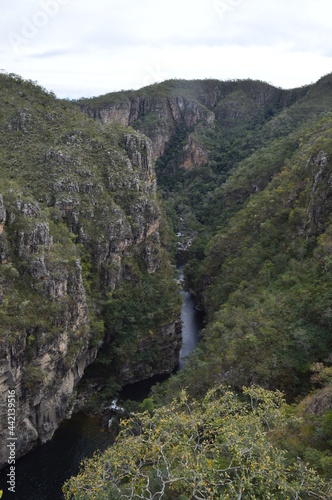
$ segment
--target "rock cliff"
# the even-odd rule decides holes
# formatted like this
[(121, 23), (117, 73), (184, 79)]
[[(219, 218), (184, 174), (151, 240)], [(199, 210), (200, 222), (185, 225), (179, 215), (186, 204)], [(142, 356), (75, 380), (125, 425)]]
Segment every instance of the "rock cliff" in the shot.
[(169, 142), (175, 135), (178, 130), (182, 128), (193, 131), (199, 123), (204, 123), (204, 127), (213, 127), (215, 118), (214, 114), (202, 104), (191, 99), (188, 99), (181, 95), (166, 97), (155, 95), (148, 97), (143, 97), (137, 93), (137, 95), (126, 97), (121, 101), (108, 104), (100, 108), (95, 108), (93, 101), (89, 104), (81, 103), (81, 110), (93, 118), (103, 123), (116, 122), (124, 126), (132, 126), (147, 135), (152, 141), (152, 146), (154, 159), (156, 160), (163, 155)]
[[(171, 80), (149, 86), (136, 91), (123, 91), (88, 99), (76, 101), (82, 111), (92, 118), (104, 124), (112, 122), (131, 127), (142, 132), (152, 140), (153, 156), (155, 160), (174, 152), (176, 167), (188, 171), (206, 165), (222, 165), (225, 170), (225, 156), (230, 155), (233, 150), (238, 150), (241, 143), (247, 141), (244, 148), (247, 153), (257, 143), (261, 144), (292, 129), (312, 116), (324, 113), (331, 105), (331, 75), (326, 75), (315, 84), (289, 90), (278, 88), (264, 82), (253, 80), (236, 80), (230, 81), (208, 80)], [(236, 157), (232, 161), (232, 167), (241, 159)], [(169, 156), (164, 160), (169, 162)]]
[[(159, 230), (162, 214), (156, 198), (156, 184), (151, 141), (137, 132), (119, 127), (102, 127), (82, 115), (70, 103), (59, 101), (30, 82), (25, 82), (18, 77), (1, 75), (0, 94), (2, 105), (0, 149), (1, 153), (0, 200), (0, 301), (1, 305), (0, 348), (0, 466), (7, 462), (6, 440), (8, 435), (7, 390), (16, 390), (16, 457), (22, 455), (36, 444), (49, 440), (69, 409), (74, 390), (86, 367), (92, 363), (106, 338), (110, 343), (118, 340), (108, 332), (112, 329), (112, 316), (105, 317), (105, 304), (112, 303), (112, 295), (120, 283), (125, 283), (129, 301), (132, 291), (143, 276), (156, 275), (156, 293), (158, 293), (158, 277), (169, 264), (161, 245)], [(142, 331), (133, 342), (136, 352), (146, 351), (150, 354), (141, 362), (139, 357), (122, 362), (113, 357), (114, 373), (119, 383), (141, 380), (155, 374), (173, 370), (177, 363), (180, 344), (179, 328), (177, 324), (178, 308), (174, 307), (164, 316), (160, 311), (149, 335)], [(163, 280), (174, 294), (173, 276), (171, 271)]]
[(241, 128), (246, 125), (254, 126), (262, 122), (274, 111), (285, 108), (293, 100), (302, 96), (307, 90), (294, 97), (290, 93), (261, 82), (248, 80), (223, 82), (215, 80), (199, 80), (188, 82), (180, 80), (171, 80), (160, 84), (156, 84), (137, 91), (120, 92), (90, 99), (83, 99), (78, 102), (80, 109), (94, 119), (103, 123), (116, 122), (126, 126), (131, 126), (147, 135), (152, 140), (154, 160), (160, 158), (167, 150), (175, 136), (180, 132), (184, 133), (186, 138), (179, 156), (179, 166), (189, 170), (208, 163), (213, 147), (203, 134), (210, 130), (213, 137), (213, 130)]

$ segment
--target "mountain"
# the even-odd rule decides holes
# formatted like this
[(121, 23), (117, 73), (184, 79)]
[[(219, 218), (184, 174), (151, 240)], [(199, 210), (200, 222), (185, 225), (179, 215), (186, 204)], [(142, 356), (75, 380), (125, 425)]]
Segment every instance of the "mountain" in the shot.
[[(243, 472), (244, 495), (265, 498), (272, 486), (259, 486), (266, 464), (251, 482), (246, 475), (249, 470), (243, 463), (247, 450), (235, 458), (235, 449), (222, 438), (222, 432), (237, 432), (236, 423), (242, 422), (239, 412), (231, 405), (226, 388), (247, 405), (248, 386), (261, 391), (257, 407), (253, 395), (248, 415), (258, 407), (263, 412), (266, 398), (272, 403), (268, 391), (282, 390), (289, 405), (284, 404), (282, 414), (288, 422), (267, 431), (271, 439), (267, 447), (281, 446), (290, 471), (297, 456), (323, 475), (326, 489), (319, 493), (305, 488), (291, 494), (300, 498), (329, 498), (331, 493), (332, 343), (331, 328), (332, 166), (332, 73), (313, 84), (298, 89), (282, 90), (260, 81), (169, 81), (136, 91), (120, 92), (77, 102), (81, 110), (101, 123), (119, 122), (133, 127), (150, 137), (153, 144), (158, 184), (170, 220), (183, 248), (187, 248), (186, 287), (195, 294), (198, 307), (206, 312), (206, 325), (199, 345), (182, 371), (160, 386), (154, 387), (147, 404), (157, 412), (150, 417), (138, 416), (144, 432), (134, 442), (145, 473), (130, 476), (130, 487), (146, 488), (145, 478), (167, 491), (165, 498), (182, 495), (197, 496), (203, 489), (210, 498), (226, 498), (235, 480), (232, 463)], [(219, 421), (212, 424), (209, 445), (219, 442), (224, 451), (211, 451), (201, 472), (201, 455), (195, 455), (198, 475), (185, 481), (184, 458), (191, 452), (179, 436), (175, 443), (156, 422), (154, 415), (165, 413), (181, 427), (197, 453), (204, 453), (204, 423), (213, 412), (205, 400), (222, 393), (217, 405), (224, 419), (231, 419), (235, 426), (227, 431), (219, 429)], [(77, 478), (66, 485), (69, 493), (78, 485), (89, 488), (95, 470), (104, 471), (117, 466), (116, 457), (110, 452), (98, 461), (92, 461)], [(173, 486), (169, 486), (157, 464), (166, 459), (179, 475)], [(126, 491), (126, 485), (115, 472), (101, 487), (101, 496), (109, 487), (120, 493)], [(151, 451), (143, 449), (145, 426), (155, 432)], [(162, 432), (171, 447), (169, 456), (158, 452)], [(117, 453), (121, 456), (129, 438), (124, 430), (117, 443)], [(198, 428), (188, 429), (186, 423), (194, 412)], [(272, 498), (284, 498), (291, 493), (276, 493)], [(291, 489), (292, 478), (287, 478), (287, 488)], [(250, 467), (256, 467), (251, 456)]]
[[(332, 344), (331, 330), (332, 166), (332, 73), (309, 86), (287, 91), (259, 81), (171, 80), (135, 91), (124, 91), (74, 102), (62, 101), (31, 83), (14, 76), (1, 75), (2, 114), (0, 204), (1, 306), (1, 389), (4, 402), (8, 387), (16, 387), (20, 418), (20, 452), (27, 451), (38, 437), (43, 441), (49, 438), (69, 407), (69, 400), (85, 369), (99, 355), (91, 370), (103, 372), (105, 390), (110, 398), (121, 385), (171, 371), (177, 361), (180, 341), (179, 322), (179, 296), (170, 256), (176, 232), (180, 249), (186, 250), (185, 283), (207, 318), (201, 341), (182, 371), (152, 389), (150, 397), (135, 409), (144, 412), (125, 420), (115, 447), (86, 463), (81, 473), (67, 483), (64, 490), (68, 499), (86, 496), (121, 498), (121, 494), (173, 498), (267, 498), (331, 498)], [(2, 415), (2, 439), (6, 432), (6, 411)]]
[[(185, 144), (182, 154), (182, 166), (189, 170), (206, 162), (212, 152), (205, 140), (199, 133), (209, 131), (220, 132), (218, 126), (233, 128), (240, 125), (245, 127), (250, 124), (250, 128), (263, 122), (266, 116), (278, 109), (282, 109), (287, 103), (296, 100), (299, 96), (288, 91), (283, 91), (262, 82), (247, 80), (249, 81), (221, 82), (217, 80), (193, 81), (172, 80), (150, 86), (137, 91), (121, 92), (109, 94), (95, 98), (78, 100), (78, 104), (83, 112), (103, 123), (115, 121), (127, 126), (131, 126), (147, 135), (152, 140), (155, 159), (160, 158), (167, 150), (171, 141), (180, 131), (184, 133)], [(305, 89), (303, 94), (309, 90)]]
[[(297, 139), (290, 135), (302, 125), (330, 109), (332, 104), (331, 75), (327, 75), (315, 84), (292, 90), (284, 90), (263, 82), (250, 80), (221, 81), (215, 80), (197, 80), (191, 81), (171, 80), (135, 91), (125, 91), (108, 94), (95, 98), (77, 100), (80, 109), (98, 122), (104, 123), (115, 122), (132, 127), (148, 136), (152, 141), (153, 154), (156, 162), (159, 189), (167, 200), (171, 197), (177, 213), (185, 222), (183, 228), (189, 239), (201, 225), (215, 229), (220, 223), (221, 210), (219, 191), (231, 172), (235, 172), (243, 160), (275, 141), (283, 141), (282, 148), (290, 148)], [(274, 175), (270, 165), (268, 172), (260, 172), (258, 178), (253, 180), (253, 186), (257, 186), (261, 176)], [(216, 214), (213, 213), (211, 206), (215, 207)]]
[[(279, 173), (275, 173), (267, 186), (250, 195), (239, 210), (230, 218), (209, 242), (206, 257), (201, 267), (201, 274), (194, 278), (195, 283), (201, 283), (199, 293), (208, 313), (209, 321), (205, 334), (208, 349), (223, 358), (216, 372), (224, 372), (224, 379), (239, 387), (253, 382), (273, 388), (280, 388), (291, 398), (299, 394), (305, 395), (309, 389), (310, 368), (313, 362), (327, 362), (332, 349), (330, 309), (331, 305), (329, 255), (331, 240), (331, 222), (332, 202), (331, 193), (332, 171), (332, 116), (329, 114), (307, 129), (294, 152), (284, 160)], [(280, 156), (276, 150), (275, 159)]]
[[(328, 74), (314, 84), (291, 90), (284, 90), (259, 81), (245, 80), (222, 82), (214, 80), (183, 81), (171, 80), (135, 91), (119, 92), (76, 102), (82, 111), (103, 124), (118, 122), (136, 128), (151, 138), (156, 164), (158, 183), (175, 230), (191, 244), (186, 271), (187, 286), (195, 293), (202, 308), (206, 311), (208, 323), (204, 339), (208, 345), (213, 337), (223, 339), (217, 351), (228, 353), (230, 343), (240, 353), (231, 355), (224, 368), (218, 363), (216, 369), (228, 374), (227, 382), (235, 383), (235, 364), (240, 384), (255, 381), (284, 389), (289, 395), (307, 391), (310, 362), (326, 359), (331, 348), (328, 292), (326, 267), (318, 258), (322, 253), (321, 245), (328, 249), (330, 214), (330, 112), (332, 108), (332, 74)], [(252, 348), (245, 351), (249, 362), (245, 363), (243, 335), (238, 332), (239, 343), (226, 333), (227, 329), (223, 322), (218, 335), (211, 330), (216, 317), (223, 318), (233, 296), (239, 297), (239, 309), (229, 310), (230, 317), (244, 316), (253, 308), (262, 309), (275, 336), (270, 343), (271, 352), (264, 351), (265, 333), (257, 344), (257, 358), (253, 366)], [(302, 283), (303, 293), (311, 280), (311, 289), (307, 291), (307, 301), (300, 306), (299, 283), (289, 291), (282, 281), (283, 273), (293, 275), (294, 283), (299, 279), (301, 265), (308, 267), (306, 284)], [(292, 307), (278, 325), (276, 309), (267, 307), (263, 299), (269, 291), (272, 302), (284, 312)], [(276, 361), (276, 341), (284, 338), (284, 345)], [(258, 303), (254, 306), (248, 299), (251, 293)], [(248, 334), (249, 346), (256, 339)], [(258, 280), (266, 274), (266, 283)], [(314, 290), (312, 283), (320, 284)], [(254, 324), (260, 325), (256, 317)], [(271, 359), (265, 360), (264, 353)]]
[[(297, 89), (283, 90), (262, 82), (248, 80), (223, 82), (213, 80), (195, 81), (169, 81), (136, 91), (120, 92), (78, 102), (81, 110), (103, 123), (113, 120), (135, 127), (150, 136), (154, 144), (158, 182), (176, 231), (191, 245), (186, 270), (187, 287), (195, 293), (200, 306), (207, 314), (208, 324), (204, 334), (204, 346), (208, 346), (213, 358), (218, 351), (215, 379), (221, 378), (237, 387), (253, 382), (283, 390), (291, 397), (308, 392), (311, 363), (328, 359), (332, 346), (330, 335), (328, 277), (326, 265), (318, 257), (328, 248), (330, 215), (330, 112), (332, 108), (332, 74), (328, 74), (314, 84)], [(283, 274), (292, 276), (289, 282), (283, 280)], [(158, 117), (151, 129), (152, 117)], [(211, 370), (209, 374), (211, 385), (213, 379)], [(230, 325), (225, 326), (226, 316)]]
[[(207, 323), (201, 348), (206, 350), (203, 356), (210, 387), (219, 379), (238, 387), (253, 382), (272, 388), (283, 389), (290, 399), (299, 394), (305, 395), (310, 387), (310, 367), (313, 362), (328, 361), (332, 346), (329, 315), (330, 301), (325, 253), (329, 247), (331, 146), (332, 74), (322, 78), (315, 84), (292, 90), (283, 90), (262, 82), (248, 80), (223, 82), (213, 80), (191, 81), (172, 80), (135, 91), (123, 92), (77, 101), (81, 110), (101, 123), (117, 122), (135, 127), (152, 139), (159, 187), (165, 200), (176, 231), (191, 243), (186, 270), (187, 286), (195, 293), (200, 305), (207, 314)], [(198, 383), (201, 392), (207, 388), (202, 382), (207, 376), (202, 372)]]
[(43, 89), (14, 75), (1, 74), (0, 79), (1, 112), (0, 117), (0, 288), (1, 318), (0, 324), (1, 464), (7, 460), (7, 390), (15, 390), (16, 404), (17, 457), (32, 448), (37, 441), (46, 442), (70, 409), (75, 395), (75, 388), (86, 368), (94, 361), (101, 346), (107, 349), (109, 383), (117, 386), (171, 371), (177, 365), (181, 339), (181, 327), (179, 322), (180, 300), (172, 266), (164, 248), (167, 244), (167, 227), (156, 197), (156, 181), (150, 140), (133, 130), (118, 126), (102, 127), (80, 113), (72, 103), (58, 100)]

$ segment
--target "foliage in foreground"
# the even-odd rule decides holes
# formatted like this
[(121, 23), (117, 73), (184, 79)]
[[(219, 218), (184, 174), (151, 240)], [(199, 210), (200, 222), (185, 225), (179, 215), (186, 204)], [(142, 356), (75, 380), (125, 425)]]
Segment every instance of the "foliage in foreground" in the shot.
[(241, 397), (222, 387), (209, 391), (201, 403), (189, 399), (184, 390), (169, 406), (158, 409), (152, 414), (144, 412), (122, 422), (122, 429), (115, 445), (111, 447), (102, 455), (97, 454), (91, 459), (84, 462), (80, 473), (66, 482), (63, 489), (66, 499), (115, 499), (120, 498), (135, 499), (239, 499), (243, 498), (288, 499), (330, 498), (332, 492), (331, 484), (322, 480), (316, 473), (299, 460), (291, 462), (286, 453), (275, 445), (278, 436), (287, 421), (283, 408), (284, 401), (280, 392), (272, 392), (254, 386), (244, 389)]

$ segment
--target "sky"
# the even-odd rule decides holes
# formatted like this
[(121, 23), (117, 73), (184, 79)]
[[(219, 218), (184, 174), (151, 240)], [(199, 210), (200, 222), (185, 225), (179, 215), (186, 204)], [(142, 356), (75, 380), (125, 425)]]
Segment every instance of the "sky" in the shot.
[(332, 70), (332, 0), (96, 0), (2, 0), (0, 23), (0, 70), (35, 81), (61, 98), (91, 97), (123, 89), (134, 89), (173, 78), (196, 79), (213, 78), (223, 80), (249, 78), (262, 80), (283, 88), (293, 88), (312, 83)]

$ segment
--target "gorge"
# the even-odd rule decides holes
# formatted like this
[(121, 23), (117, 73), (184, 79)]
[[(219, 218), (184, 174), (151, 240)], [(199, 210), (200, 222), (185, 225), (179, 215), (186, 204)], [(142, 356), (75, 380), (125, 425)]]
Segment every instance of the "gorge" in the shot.
[[(129, 436), (124, 432), (114, 445), (66, 484), (66, 498), (75, 499), (85, 490), (94, 499), (97, 476), (100, 499), (128, 493), (129, 484), (148, 495), (149, 482), (167, 492), (166, 498), (220, 498), (241, 488), (238, 470), (242, 471), (247, 494), (262, 498), (267, 490), (277, 498), (311, 498), (311, 490), (321, 499), (329, 498), (331, 490), (332, 347), (331, 298), (332, 75), (326, 75), (316, 83), (287, 91), (259, 81), (171, 80), (135, 91), (124, 91), (74, 102), (64, 101), (18, 76), (1, 74), (0, 81), (2, 106), (0, 148), (0, 343), (1, 463), (6, 464), (6, 397), (8, 389), (17, 391), (17, 456), (28, 452), (36, 443), (48, 441), (73, 406), (79, 381), (91, 368), (95, 378), (85, 399), (97, 407), (113, 399), (123, 386), (173, 372), (179, 360), (181, 299), (176, 280), (175, 258), (177, 245), (188, 253), (183, 270), (185, 290), (190, 291), (198, 310), (204, 311), (207, 320), (198, 347), (179, 372), (153, 387), (145, 403), (146, 412), (131, 424), (143, 430), (131, 443), (143, 470), (138, 472), (126, 454)], [(254, 454), (244, 452), (240, 445), (244, 427), (248, 440), (256, 446)], [(214, 440), (213, 435), (238, 436), (237, 445)], [(159, 468), (160, 460), (170, 460), (179, 481), (173, 485), (171, 467)], [(169, 455), (159, 455), (160, 436), (170, 444)], [(175, 420), (183, 430), (182, 434), (169, 433)], [(153, 438), (145, 448), (146, 429), (153, 429)], [(194, 463), (187, 443), (196, 443)], [(188, 426), (188, 414), (194, 417), (197, 427)], [(121, 471), (133, 466), (125, 478)], [(222, 474), (231, 469), (230, 479)]]

